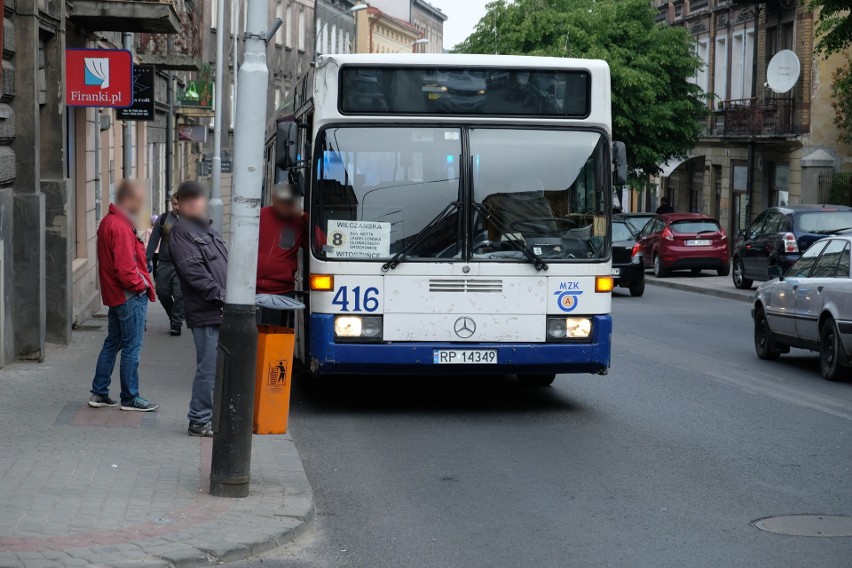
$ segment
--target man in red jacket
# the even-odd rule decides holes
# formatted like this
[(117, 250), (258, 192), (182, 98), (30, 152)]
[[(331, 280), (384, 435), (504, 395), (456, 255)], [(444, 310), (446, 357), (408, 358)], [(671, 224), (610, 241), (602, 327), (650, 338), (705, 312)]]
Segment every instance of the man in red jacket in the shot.
[(97, 250), (101, 293), (103, 302), (108, 308), (108, 334), (100, 353), (92, 386), (89, 406), (96, 408), (118, 406), (117, 402), (109, 397), (109, 388), (117, 354), (120, 349), (121, 410), (147, 412), (155, 410), (159, 407), (138, 395), (138, 366), (142, 347), (148, 301), (155, 301), (154, 287), (147, 270), (144, 246), (136, 231), (134, 220), (141, 212), (145, 202), (143, 190), (135, 181), (123, 180), (116, 191), (116, 203), (109, 206), (109, 213), (100, 223), (97, 234)]
[[(293, 293), (295, 288), (295, 274), (298, 268), (298, 252), (306, 243), (306, 234), (307, 216), (302, 212), (299, 202), (299, 196), (294, 192), (292, 184), (277, 184), (272, 191), (272, 205), (261, 209), (260, 216), (258, 261), (256, 290), (258, 294), (289, 295)], [(272, 325), (286, 325), (285, 316), (288, 312), (279, 312), (270, 309), (262, 308), (258, 311), (260, 323)]]

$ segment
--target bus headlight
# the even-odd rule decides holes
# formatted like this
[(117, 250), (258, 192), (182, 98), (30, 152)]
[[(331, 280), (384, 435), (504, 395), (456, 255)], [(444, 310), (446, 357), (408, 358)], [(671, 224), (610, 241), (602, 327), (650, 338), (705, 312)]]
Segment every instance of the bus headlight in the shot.
[(382, 341), (383, 322), (382, 317), (340, 316), (336, 316), (334, 322), (334, 329), (335, 339), (346, 341)]
[(592, 323), (591, 318), (585, 318), (579, 317), (573, 318), (551, 317), (547, 319), (547, 341), (564, 341), (588, 339), (591, 335), (592, 327)]

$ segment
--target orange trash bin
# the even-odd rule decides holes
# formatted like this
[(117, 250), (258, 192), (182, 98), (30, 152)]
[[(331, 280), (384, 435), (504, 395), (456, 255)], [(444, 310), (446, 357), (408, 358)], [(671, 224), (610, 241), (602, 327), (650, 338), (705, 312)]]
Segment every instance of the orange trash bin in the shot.
[(258, 325), (258, 343), (253, 433), (261, 435), (283, 434), (287, 432), (289, 412), (293, 360), (295, 341), (295, 333), (294, 329), (265, 325)]

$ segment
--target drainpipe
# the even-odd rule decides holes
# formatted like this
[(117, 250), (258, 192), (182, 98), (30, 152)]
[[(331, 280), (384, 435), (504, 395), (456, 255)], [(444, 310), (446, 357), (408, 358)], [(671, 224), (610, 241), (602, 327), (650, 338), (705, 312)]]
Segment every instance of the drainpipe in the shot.
[(215, 0), (218, 4), (216, 30), (216, 60), (214, 92), (214, 122), (212, 166), (212, 194), (210, 204), (210, 210), (214, 228), (221, 233), (223, 229), (223, 203), (221, 198), (222, 180), (222, 163), (221, 159), (222, 141), (222, 131), (224, 95), (224, 69), (225, 65), (224, 44), (225, 0)]
[[(133, 147), (132, 128), (132, 121), (125, 119), (123, 131), (123, 177), (126, 179), (132, 177), (132, 151)], [(122, 35), (123, 49), (133, 52), (133, 34), (125, 32)]]
[(166, 160), (165, 169), (165, 175), (166, 179), (165, 188), (165, 197), (164, 212), (170, 211), (170, 204), (173, 180), (174, 138), (173, 118), (175, 109), (174, 100), (174, 77), (170, 72), (167, 79), (167, 97), (168, 113), (166, 117), (166, 147), (165, 156)]
[[(751, 137), (749, 142), (747, 158), (747, 191), (748, 201), (746, 209), (746, 214), (747, 224), (750, 224), (752, 220), (754, 192), (754, 173), (756, 148), (754, 128), (752, 127)], [(760, 9), (759, 5), (755, 5), (754, 12), (755, 17), (754, 32), (753, 58), (752, 65), (753, 69), (751, 91), (751, 96), (753, 107), (751, 112), (755, 113), (757, 109), (757, 103), (756, 98), (757, 88), (758, 50), (757, 50)], [(754, 114), (752, 114), (752, 121)]]
[(101, 114), (99, 109), (95, 109), (95, 124), (94, 155), (94, 164), (95, 174), (94, 181), (96, 190), (95, 195), (95, 207), (96, 221), (98, 224), (101, 220), (102, 194), (101, 179)]

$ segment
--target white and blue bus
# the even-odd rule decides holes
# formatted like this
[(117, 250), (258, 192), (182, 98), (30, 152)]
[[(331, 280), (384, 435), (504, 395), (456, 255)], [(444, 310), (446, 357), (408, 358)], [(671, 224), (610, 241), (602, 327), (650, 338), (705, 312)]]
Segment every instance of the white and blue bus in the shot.
[(610, 75), (606, 62), (593, 60), (473, 55), (330, 55), (321, 57), (300, 82), (289, 116), (278, 118), (269, 146), (269, 183), (288, 181), (302, 187), (312, 229), (300, 279), (309, 291), (308, 309), (298, 323), (297, 356), (313, 374), (432, 374), (463, 373), (514, 374), (531, 385), (549, 385), (559, 373), (607, 373), (611, 355), (611, 187), (625, 173), (622, 144), (612, 142)]

